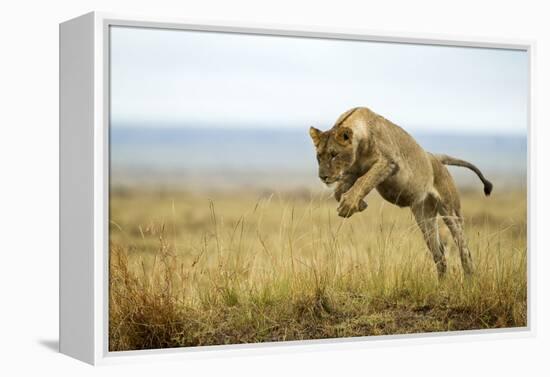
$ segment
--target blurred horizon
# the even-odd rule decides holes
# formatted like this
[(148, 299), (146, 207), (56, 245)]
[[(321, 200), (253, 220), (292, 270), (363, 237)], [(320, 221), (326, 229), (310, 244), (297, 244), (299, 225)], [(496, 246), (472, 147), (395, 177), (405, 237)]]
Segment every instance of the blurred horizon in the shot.
[[(323, 186), (317, 177), (317, 165), (314, 148), (306, 130), (261, 128), (254, 129), (202, 128), (172, 128), (128, 127), (120, 126), (111, 128), (111, 184), (115, 187), (152, 187), (196, 190), (261, 189), (283, 190), (300, 189), (321, 190)], [(444, 153), (475, 163), (497, 187), (504, 185), (511, 189), (525, 188), (527, 165), (527, 138), (521, 135), (474, 134), (439, 131), (435, 132), (422, 131), (410, 133), (424, 149), (433, 153)], [(473, 172), (464, 168), (448, 167), (460, 187), (478, 187), (480, 182)]]

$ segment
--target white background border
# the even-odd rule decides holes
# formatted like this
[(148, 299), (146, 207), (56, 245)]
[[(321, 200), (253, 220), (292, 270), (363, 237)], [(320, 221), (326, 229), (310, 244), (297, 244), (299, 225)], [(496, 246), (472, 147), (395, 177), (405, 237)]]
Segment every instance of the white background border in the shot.
[(58, 75), (58, 23), (94, 9), (162, 16), (166, 15), (203, 20), (223, 20), (248, 23), (315, 25), (321, 28), (348, 28), (384, 31), (429, 33), (503, 38), (537, 39), (535, 62), (537, 80), (533, 88), (535, 104), (533, 141), (537, 146), (534, 187), (539, 193), (550, 192), (548, 177), (543, 165), (548, 156), (550, 113), (546, 104), (550, 103), (550, 49), (550, 26), (547, 21), (548, 10), (543, 1), (476, 1), (444, 2), (433, 0), (368, 2), (341, 0), (337, 2), (274, 0), (263, 1), (239, 0), (226, 1), (116, 0), (78, 1), (60, 0), (46, 1), (3, 2), (0, 23), (4, 55), (0, 72), (3, 122), (0, 150), (3, 171), (1, 228), (3, 233), (1, 282), (3, 303), (0, 315), (4, 338), (0, 345), (3, 360), (0, 369), (4, 375), (32, 373), (37, 374), (83, 375), (144, 376), (179, 373), (190, 375), (295, 375), (337, 375), (357, 374), (462, 376), (483, 374), (504, 376), (531, 375), (549, 375), (550, 330), (545, 319), (549, 317), (550, 296), (546, 287), (550, 286), (549, 258), (546, 252), (549, 234), (543, 214), (550, 210), (548, 197), (534, 194), (536, 209), (532, 243), (537, 254), (532, 267), (537, 270), (536, 291), (537, 334), (534, 338), (478, 341), (460, 341), (458, 336), (450, 343), (420, 342), (416, 345), (401, 346), (394, 343), (387, 347), (377, 344), (373, 349), (355, 348), (340, 352), (336, 345), (312, 353), (305, 353), (296, 348), (284, 355), (272, 351), (269, 356), (223, 357), (205, 361), (191, 360), (180, 363), (157, 363), (94, 369), (51, 350), (57, 347), (58, 242), (57, 201), (58, 179)]

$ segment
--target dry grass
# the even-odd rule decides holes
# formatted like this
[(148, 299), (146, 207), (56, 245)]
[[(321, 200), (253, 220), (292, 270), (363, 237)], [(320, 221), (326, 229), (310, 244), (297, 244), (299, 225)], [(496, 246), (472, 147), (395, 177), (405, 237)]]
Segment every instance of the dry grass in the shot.
[(110, 295), (109, 337), (111, 351), (154, 348), (292, 340), (526, 326), (527, 311), (526, 242), (526, 196), (524, 192), (501, 193), (485, 199), (480, 192), (464, 194), (463, 205), (470, 248), (477, 273), (471, 281), (464, 281), (457, 252), (448, 234), (441, 232), (448, 245), (449, 274), (445, 281), (438, 282), (434, 264), (409, 211), (386, 204), (375, 195), (369, 196), (369, 209), (347, 220), (337, 218), (334, 199), (304, 193), (272, 195), (249, 192), (213, 194), (209, 197), (181, 192), (114, 191), (111, 196)]

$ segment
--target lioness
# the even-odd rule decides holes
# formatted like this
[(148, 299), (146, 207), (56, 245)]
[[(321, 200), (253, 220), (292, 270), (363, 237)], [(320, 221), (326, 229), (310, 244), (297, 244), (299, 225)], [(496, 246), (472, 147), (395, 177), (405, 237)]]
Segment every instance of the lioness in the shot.
[(363, 210), (368, 206), (363, 199), (374, 187), (384, 199), (401, 207), (410, 207), (417, 223), (432, 254), (440, 278), (446, 274), (445, 246), (440, 242), (437, 224), (437, 214), (441, 215), (459, 249), (462, 265), (465, 275), (470, 275), (473, 271), (472, 259), (464, 234), (464, 223), (460, 208), (460, 199), (454, 181), (444, 164), (466, 167), (474, 171), (484, 184), (485, 195), (490, 195), (493, 186), (483, 175), (477, 167), (468, 162), (444, 155), (435, 155), (423, 150), (405, 130), (367, 108), (353, 108), (341, 115), (330, 130), (323, 132), (313, 127), (310, 128), (310, 135), (316, 148), (320, 179), (326, 184), (336, 184), (334, 195), (339, 204), (337, 209), (340, 216), (347, 217)]

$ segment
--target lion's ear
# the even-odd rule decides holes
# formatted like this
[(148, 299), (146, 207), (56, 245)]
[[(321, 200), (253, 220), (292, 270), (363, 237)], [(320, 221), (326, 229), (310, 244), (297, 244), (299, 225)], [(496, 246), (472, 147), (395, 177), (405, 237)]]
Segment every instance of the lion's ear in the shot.
[(311, 138), (316, 148), (319, 144), (320, 140), (322, 131), (313, 127), (310, 127), (309, 132)]
[(353, 131), (351, 128), (345, 127), (340, 127), (337, 132), (336, 135), (336, 139), (340, 144), (345, 145), (349, 145), (352, 143)]

